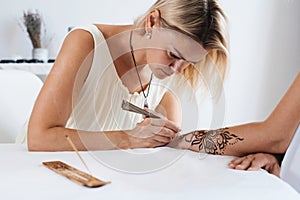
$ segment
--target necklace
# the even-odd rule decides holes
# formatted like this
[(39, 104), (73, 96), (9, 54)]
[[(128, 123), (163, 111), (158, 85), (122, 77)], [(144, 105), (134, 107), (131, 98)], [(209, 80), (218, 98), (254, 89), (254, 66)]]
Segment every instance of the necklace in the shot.
[(153, 73), (151, 73), (151, 76), (149, 82), (147, 94), (145, 94), (145, 91), (142, 84), (140, 76), (138, 71), (136, 62), (135, 57), (133, 52), (132, 39), (132, 32), (133, 32), (131, 29), (130, 36), (130, 49), (132, 57), (134, 64), (137, 74), (140, 85), (143, 95), (145, 99), (144, 104), (144, 108), (149, 108), (147, 100), (147, 98), (149, 94), (151, 84), (153, 76)]

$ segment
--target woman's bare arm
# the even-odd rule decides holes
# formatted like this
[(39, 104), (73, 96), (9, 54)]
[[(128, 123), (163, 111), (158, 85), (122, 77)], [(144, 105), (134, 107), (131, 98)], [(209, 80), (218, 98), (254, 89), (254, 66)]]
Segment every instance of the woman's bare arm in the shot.
[(296, 129), (300, 121), (300, 72), (280, 102), (271, 114), (265, 121), (261, 122), (244, 124), (216, 130), (198, 130), (176, 138), (172, 144), (173, 147), (178, 148), (187, 149), (215, 154), (240, 156), (257, 152), (279, 153), (283, 153), (285, 152)]
[[(91, 56), (87, 57), (93, 51), (94, 43), (88, 32), (81, 30), (73, 30), (66, 38), (51, 71), (48, 76), (34, 106), (29, 123), (28, 132), (28, 146), (29, 150), (71, 150), (70, 145), (60, 136), (69, 135), (76, 145), (80, 150), (85, 149), (78, 136), (76, 130), (63, 129), (72, 111), (72, 99), (76, 92), (79, 93), (80, 89), (79, 81), (75, 80), (79, 71), (85, 68), (87, 72), (91, 63)], [(78, 83), (75, 90), (74, 86), (75, 82)], [(84, 65), (83, 62), (86, 58), (86, 62)], [(82, 75), (82, 80), (84, 80)]]
[(160, 113), (165, 116), (165, 117), (171, 121), (172, 121), (180, 127), (182, 123), (182, 111), (179, 100), (171, 93), (170, 92), (166, 92), (163, 97), (159, 104), (155, 110), (156, 112)]
[[(117, 131), (91, 132), (65, 128), (67, 122), (72, 111), (72, 106), (79, 94), (89, 71), (92, 62), (94, 45), (93, 37), (87, 31), (81, 30), (74, 30), (67, 36), (51, 71), (48, 76), (35, 104), (29, 123), (28, 132), (28, 149), (31, 151), (58, 151), (73, 150), (65, 136), (68, 135), (79, 150), (93, 150), (116, 149), (120, 148), (124, 149), (142, 147), (151, 147), (160, 146), (166, 143), (170, 142), (170, 138), (175, 136), (179, 129), (175, 124), (168, 120), (164, 119), (158, 120), (154, 120), (149, 123), (150, 119), (147, 119), (143, 122), (138, 124), (135, 129), (131, 130)], [(155, 135), (153, 129), (161, 128)], [(142, 131), (144, 136), (139, 136)]]

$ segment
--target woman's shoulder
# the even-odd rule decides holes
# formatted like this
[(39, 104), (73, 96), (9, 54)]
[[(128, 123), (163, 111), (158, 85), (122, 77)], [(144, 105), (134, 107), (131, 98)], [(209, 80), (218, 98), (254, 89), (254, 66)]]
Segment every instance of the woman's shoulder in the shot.
[(93, 47), (96, 44), (103, 42), (105, 39), (105, 38), (102, 32), (98, 27), (97, 25), (92, 24), (88, 24), (86, 25), (81, 25), (73, 27), (68, 33), (65, 38), (64, 41), (71, 41), (71, 43), (80, 45), (81, 44), (85, 46), (90, 43)]
[(102, 33), (106, 40), (107, 39), (111, 37), (114, 36), (123, 32), (131, 29), (132, 25), (118, 25), (102, 24), (94, 24), (95, 27)]
[[(72, 30), (67, 34), (70, 35), (83, 35), (98, 36), (96, 35), (103, 37), (103, 33), (102, 32), (98, 27), (97, 25), (91, 24), (87, 24), (85, 25), (80, 25), (72, 28)], [(88, 33), (90, 34), (87, 34)]]
[(100, 24), (89, 24), (85, 25), (82, 25), (74, 27), (69, 33), (68, 35), (77, 35), (77, 37), (84, 37), (84, 35), (89, 35), (93, 37), (94, 38), (104, 39), (105, 40), (124, 31), (128, 30), (133, 26), (131, 25), (118, 25)]

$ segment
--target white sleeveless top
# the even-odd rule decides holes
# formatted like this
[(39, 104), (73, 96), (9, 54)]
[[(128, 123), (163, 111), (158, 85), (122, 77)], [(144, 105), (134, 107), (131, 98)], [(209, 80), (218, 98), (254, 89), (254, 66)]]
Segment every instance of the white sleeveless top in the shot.
[[(66, 128), (89, 131), (127, 130), (135, 127), (138, 122), (142, 121), (142, 116), (139, 114), (129, 112), (121, 109), (122, 99), (127, 100), (138, 106), (142, 106), (145, 100), (142, 92), (138, 93), (130, 94), (127, 88), (123, 84), (117, 73), (108, 47), (104, 37), (100, 30), (94, 25), (81, 26), (74, 29), (82, 29), (88, 31), (93, 37), (95, 46), (93, 60), (89, 73), (79, 95), (79, 96), (66, 125)], [(159, 80), (153, 77), (152, 83), (150, 88), (149, 95), (147, 99), (150, 109), (155, 109), (161, 100), (166, 90), (167, 89), (154, 82), (159, 82)], [(19, 143), (23, 143), (27, 142), (27, 125), (24, 128), (23, 134), (18, 136), (16, 142)], [(147, 93), (148, 87), (145, 92)]]
[[(142, 92), (140, 93), (135, 92), (134, 94), (129, 93), (128, 89), (123, 84), (117, 73), (108, 47), (104, 37), (100, 30), (94, 25), (90, 25), (88, 26), (75, 28), (78, 29), (83, 29), (91, 33), (94, 39), (94, 47), (95, 45), (93, 61), (90, 71), (81, 91), (79, 98), (66, 125), (67, 128), (71, 128), (79, 130), (94, 131), (122, 130), (126, 130), (134, 128), (138, 122), (142, 121), (142, 116), (138, 114), (132, 113), (121, 109), (122, 99), (127, 100), (136, 105), (141, 106), (144, 104), (144, 97)], [(148, 98), (147, 98), (150, 109), (155, 109), (161, 100), (166, 90), (158, 85), (154, 79), (152, 85), (151, 85)], [(147, 93), (148, 87), (145, 92)]]

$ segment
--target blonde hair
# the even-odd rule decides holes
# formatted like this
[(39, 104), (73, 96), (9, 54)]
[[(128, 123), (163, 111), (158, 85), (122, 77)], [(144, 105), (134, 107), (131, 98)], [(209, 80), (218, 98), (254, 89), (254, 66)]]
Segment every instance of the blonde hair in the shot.
[(136, 28), (145, 28), (145, 20), (148, 13), (155, 9), (159, 10), (161, 19), (161, 26), (167, 28), (175, 29), (191, 37), (201, 43), (203, 47), (207, 52), (207, 54), (203, 60), (194, 66), (191, 65), (184, 70), (183, 74), (194, 89), (198, 85), (200, 76), (201, 73), (205, 77), (206, 81), (214, 81), (213, 74), (217, 69), (219, 78), (223, 81), (226, 73), (228, 60), (228, 36), (226, 28), (227, 18), (217, 0), (158, 0), (144, 15), (135, 20), (135, 24)]

